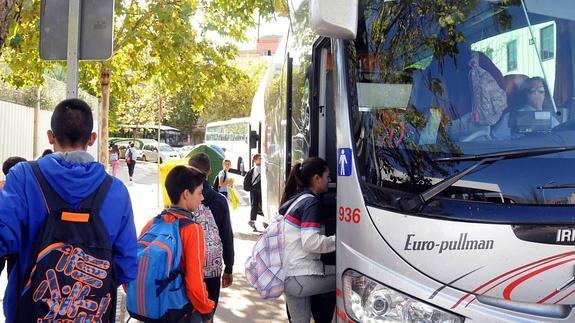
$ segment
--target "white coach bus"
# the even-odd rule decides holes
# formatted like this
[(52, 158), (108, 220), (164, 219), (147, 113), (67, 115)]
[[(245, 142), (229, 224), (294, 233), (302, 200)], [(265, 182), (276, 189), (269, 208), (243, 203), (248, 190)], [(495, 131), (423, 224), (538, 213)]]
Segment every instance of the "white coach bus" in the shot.
[(227, 120), (211, 122), (206, 124), (205, 143), (216, 145), (224, 150), (225, 158), (231, 161), (233, 170), (234, 168), (240, 174), (245, 173), (250, 167), (250, 157), (249, 153), (250, 149), (249, 143), (250, 133), (250, 117), (244, 118), (235, 118)]
[(277, 210), (286, 175), (294, 162), (313, 156), (325, 158), (330, 166), (332, 182), (326, 199), (326, 209), (337, 221), (337, 300), (336, 315), (338, 322), (544, 322), (575, 322), (575, 112), (575, 7), (571, 0), (448, 0), (444, 1), (364, 0), (289, 1), (291, 25), (272, 63), (262, 91), (263, 112), (252, 113), (252, 123), (261, 122), (261, 149), (263, 156), (264, 213), (271, 217)]

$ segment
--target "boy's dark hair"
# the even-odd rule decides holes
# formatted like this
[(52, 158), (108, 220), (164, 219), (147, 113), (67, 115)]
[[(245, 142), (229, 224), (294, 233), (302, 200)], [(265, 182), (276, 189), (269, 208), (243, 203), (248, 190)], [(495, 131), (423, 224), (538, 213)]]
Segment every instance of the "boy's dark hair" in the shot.
[(45, 157), (45, 156), (53, 153), (52, 149), (45, 149), (42, 154), (41, 157)]
[(82, 146), (87, 144), (91, 135), (93, 127), (93, 118), (90, 106), (85, 102), (79, 99), (67, 99), (60, 102), (55, 108), (51, 118), (51, 129), (59, 144), (63, 146)]
[(192, 192), (205, 181), (205, 175), (198, 170), (193, 169), (182, 165), (180, 165), (173, 168), (168, 174), (165, 181), (165, 186), (169, 197), (172, 204), (178, 204), (180, 200), (180, 195), (187, 189)]
[(27, 159), (17, 156), (13, 156), (15, 157), (10, 157), (8, 158), (3, 162), (2, 169), (4, 175), (8, 175), (9, 170), (18, 163), (21, 162), (25, 162), (26, 160)]
[(189, 165), (198, 169), (204, 173), (206, 176), (209, 172), (211, 168), (209, 156), (205, 153), (199, 153), (190, 157), (188, 164)]

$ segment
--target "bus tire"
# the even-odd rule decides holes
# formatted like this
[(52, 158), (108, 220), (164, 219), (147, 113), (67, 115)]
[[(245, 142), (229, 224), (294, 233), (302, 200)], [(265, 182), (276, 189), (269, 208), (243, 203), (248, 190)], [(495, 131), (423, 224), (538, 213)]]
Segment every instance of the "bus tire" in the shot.
[(145, 155), (142, 155), (142, 159), (145, 163), (147, 160)]

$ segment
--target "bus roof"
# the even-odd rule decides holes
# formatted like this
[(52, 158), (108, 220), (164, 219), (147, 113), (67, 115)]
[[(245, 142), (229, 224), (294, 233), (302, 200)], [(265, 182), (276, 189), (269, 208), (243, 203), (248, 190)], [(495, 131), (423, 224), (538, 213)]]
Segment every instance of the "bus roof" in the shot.
[(206, 128), (216, 126), (228, 125), (235, 124), (246, 123), (250, 123), (251, 120), (250, 117), (245, 117), (241, 118), (234, 118), (227, 120), (220, 121), (210, 122), (206, 124)]
[[(125, 125), (123, 124), (119, 126), (122, 128), (128, 128), (147, 129), (158, 129), (158, 126), (156, 125), (151, 124), (147, 125)], [(164, 125), (160, 126), (160, 130), (169, 130), (180, 131), (179, 129), (168, 126), (162, 126)]]

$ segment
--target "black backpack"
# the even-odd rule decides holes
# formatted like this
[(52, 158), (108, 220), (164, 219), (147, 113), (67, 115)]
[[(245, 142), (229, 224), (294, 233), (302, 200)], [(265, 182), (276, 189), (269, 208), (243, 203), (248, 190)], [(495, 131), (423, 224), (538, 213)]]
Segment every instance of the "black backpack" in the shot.
[[(217, 192), (219, 192), (219, 175), (215, 177), (212, 188)], [(225, 181), (227, 178), (227, 172), (224, 171), (223, 181)]]
[(71, 209), (44, 179), (37, 162), (30, 162), (48, 209), (48, 215), (44, 225), (37, 237), (33, 256), (18, 303), (16, 322), (55, 322), (59, 321), (104, 322), (115, 322), (116, 287), (112, 245), (100, 215), (100, 209), (113, 179), (108, 175), (98, 189), (82, 202), (79, 209)]
[(254, 169), (255, 168), (253, 168), (249, 170), (244, 177), (243, 185), (243, 189), (248, 192), (250, 192), (252, 189), (252, 180)]

